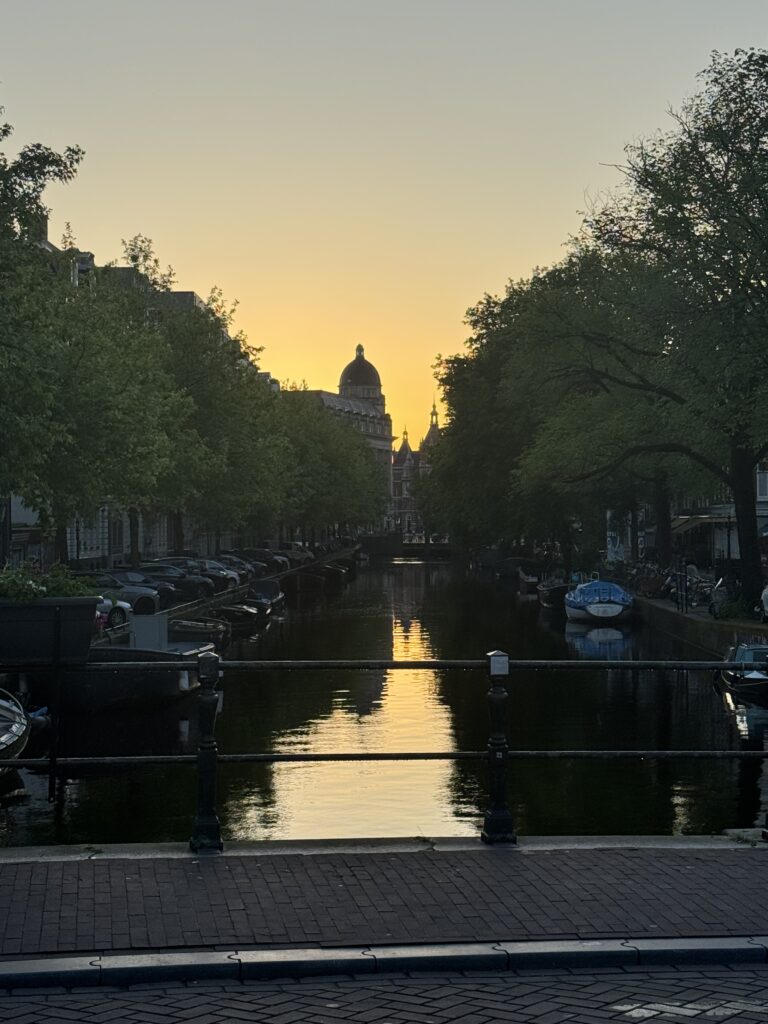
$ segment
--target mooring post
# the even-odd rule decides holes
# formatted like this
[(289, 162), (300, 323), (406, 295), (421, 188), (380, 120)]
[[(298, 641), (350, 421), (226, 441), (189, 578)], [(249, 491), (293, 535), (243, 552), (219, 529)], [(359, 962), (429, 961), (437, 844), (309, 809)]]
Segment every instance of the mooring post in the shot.
[(506, 793), (509, 746), (506, 734), (506, 712), (508, 696), (506, 685), (509, 675), (509, 657), (505, 652), (493, 651), (487, 655), (490, 686), (488, 693), (491, 731), (488, 742), (488, 756), (490, 783), (490, 806), (485, 816), (481, 840), (486, 843), (517, 843), (512, 814), (508, 806)]
[(219, 819), (216, 812), (217, 744), (215, 738), (215, 724), (218, 701), (216, 688), (220, 675), (219, 656), (210, 651), (199, 655), (197, 671), (201, 689), (198, 698), (198, 727), (199, 731), (197, 764), (198, 774), (198, 801), (192, 836), (189, 845), (192, 852), (218, 852), (223, 850)]

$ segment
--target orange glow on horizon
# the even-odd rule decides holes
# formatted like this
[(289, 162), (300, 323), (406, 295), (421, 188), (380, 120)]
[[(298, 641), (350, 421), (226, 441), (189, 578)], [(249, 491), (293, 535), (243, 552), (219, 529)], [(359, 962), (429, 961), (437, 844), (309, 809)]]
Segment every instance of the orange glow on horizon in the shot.
[(49, 189), (52, 242), (70, 221), (79, 244), (103, 263), (120, 256), (120, 240), (141, 233), (153, 239), (160, 261), (176, 267), (178, 287), (206, 296), (214, 284), (240, 302), (237, 324), (262, 351), (261, 366), (276, 377), (336, 391), (340, 372), (360, 342), (379, 372), (396, 436), (406, 428), (415, 443), (425, 434), (436, 387), (431, 369), (437, 357), (463, 350), (465, 309), (540, 265), (556, 262), (591, 198), (618, 183), (624, 143), (668, 125), (665, 111), (696, 89), (696, 76), (713, 51), (767, 43), (768, 8), (762, 0), (683, 0), (649, 0), (634, 6), (606, 0), (477, 1), (431, 0), (360, 4), (352, 0), (219, 1), (215, 13), (201, 0), (116, 5), (84, 0), (75, 7), (39, 0), (33, 5), (8, 5), (3, 14), (1, 103), (16, 130), (12, 143), (82, 144), (87, 155), (75, 182)]

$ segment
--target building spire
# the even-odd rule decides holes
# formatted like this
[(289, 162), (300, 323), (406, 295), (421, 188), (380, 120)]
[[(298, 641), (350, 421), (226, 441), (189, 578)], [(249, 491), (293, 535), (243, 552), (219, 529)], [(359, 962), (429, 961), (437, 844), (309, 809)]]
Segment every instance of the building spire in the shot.
[(356, 348), (356, 358), (364, 358), (364, 348), (362, 344), (358, 344)]

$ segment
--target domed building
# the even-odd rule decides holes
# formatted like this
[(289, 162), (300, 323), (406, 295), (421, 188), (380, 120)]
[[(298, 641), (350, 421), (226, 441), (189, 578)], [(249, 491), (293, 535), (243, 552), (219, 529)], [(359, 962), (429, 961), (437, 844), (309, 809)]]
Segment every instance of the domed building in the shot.
[(327, 391), (316, 392), (326, 407), (342, 418), (362, 434), (375, 453), (377, 458), (386, 469), (390, 498), (392, 491), (391, 481), (392, 463), (392, 419), (386, 411), (386, 404), (378, 371), (365, 357), (363, 346), (358, 343), (354, 359), (344, 367), (340, 376), (338, 394)]
[(359, 343), (356, 348), (356, 358), (346, 366), (342, 372), (339, 382), (339, 394), (344, 397), (361, 399), (369, 401), (385, 412), (385, 400), (381, 390), (381, 382), (379, 374), (375, 367), (364, 356), (364, 347)]
[(365, 356), (363, 344), (357, 344), (355, 358), (344, 367), (339, 378), (338, 393), (321, 390), (314, 392), (326, 407), (361, 433), (374, 452), (387, 474), (389, 499), (387, 513), (383, 525), (385, 529), (410, 534), (424, 530), (414, 492), (414, 484), (417, 477), (430, 471), (430, 450), (440, 437), (437, 409), (433, 402), (429, 429), (418, 450), (411, 449), (406, 430), (400, 448), (393, 453), (392, 444), (393, 440), (391, 416), (386, 412), (386, 403), (378, 370)]

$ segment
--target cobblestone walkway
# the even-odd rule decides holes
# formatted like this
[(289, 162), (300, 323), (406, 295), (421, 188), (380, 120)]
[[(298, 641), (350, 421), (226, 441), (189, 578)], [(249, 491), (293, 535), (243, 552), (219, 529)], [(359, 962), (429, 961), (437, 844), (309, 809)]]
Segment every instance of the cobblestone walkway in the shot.
[(677, 969), (526, 972), (513, 975), (477, 974), (431, 975), (325, 981), (249, 983), (214, 987), (206, 985), (147, 986), (121, 990), (82, 991), (69, 994), (53, 992), (0, 996), (0, 1019), (19, 1024), (237, 1024), (251, 1021), (263, 1024), (338, 1024), (345, 1021), (373, 1024), (594, 1024), (647, 1021), (705, 1024), (724, 1022), (763, 1024), (768, 1020), (768, 965), (749, 969), (714, 966), (703, 969)]
[(493, 849), (453, 852), (295, 854), (201, 859), (119, 859), (0, 863), (0, 953), (6, 957), (56, 953), (178, 949), (356, 945), (428, 942), (764, 935), (766, 926), (762, 894), (768, 890), (768, 849), (726, 845), (717, 849), (640, 849), (539, 851), (534, 853)]

